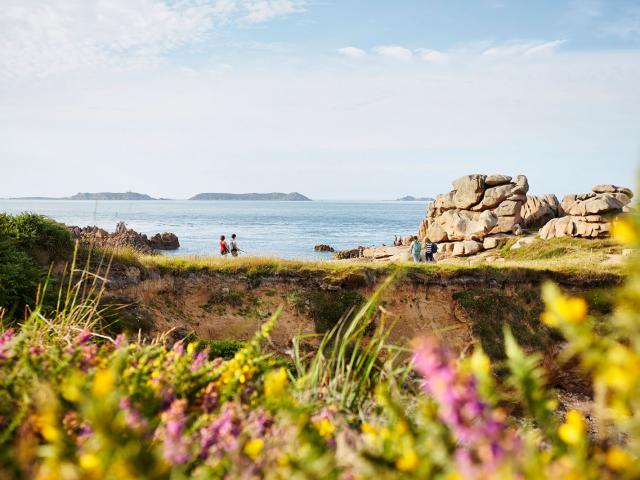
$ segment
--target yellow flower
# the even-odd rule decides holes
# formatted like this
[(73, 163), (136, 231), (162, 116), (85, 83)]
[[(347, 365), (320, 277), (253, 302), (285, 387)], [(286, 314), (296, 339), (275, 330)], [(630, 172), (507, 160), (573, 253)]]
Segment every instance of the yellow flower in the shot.
[(619, 447), (612, 447), (607, 451), (605, 460), (607, 465), (611, 470), (618, 471), (623, 471), (627, 469), (632, 465), (633, 461), (629, 454), (626, 451)]
[(101, 398), (106, 396), (111, 393), (114, 387), (115, 382), (115, 378), (112, 371), (109, 369), (103, 369), (96, 372), (93, 382), (92, 387), (92, 392), (94, 397)]
[(195, 352), (197, 345), (197, 343), (195, 342), (190, 342), (187, 347), (187, 352), (188, 354), (192, 354)]
[(452, 472), (447, 475), (446, 480), (464, 480), (463, 476), (460, 473), (456, 472)]
[(628, 245), (635, 245), (638, 241), (638, 237), (635, 229), (631, 219), (627, 218), (621, 218), (614, 221), (611, 226), (612, 232), (612, 236), (622, 243)]
[(264, 441), (261, 439), (252, 439), (247, 442), (244, 448), (244, 453), (254, 460), (258, 458), (263, 449), (264, 445)]
[(416, 470), (419, 464), (419, 460), (417, 454), (411, 449), (407, 449), (396, 461), (396, 468), (403, 472), (412, 472)]
[(326, 440), (330, 440), (332, 438), (335, 428), (333, 424), (326, 418), (323, 418), (314, 424), (320, 436)]
[(361, 427), (361, 431), (366, 434), (375, 434), (376, 430), (375, 427), (370, 424), (366, 422), (364, 423), (363, 423)]
[(285, 369), (281, 367), (279, 369), (269, 372), (266, 376), (264, 382), (264, 390), (265, 396), (269, 397), (273, 397), (281, 395), (285, 389), (288, 383), (288, 379), (287, 374)]
[(485, 376), (489, 374), (491, 365), (488, 356), (480, 349), (476, 349), (471, 356), (470, 363), (471, 368), (473, 372), (477, 375), (481, 375)]
[(582, 414), (576, 410), (570, 410), (566, 416), (565, 423), (560, 426), (558, 432), (561, 439), (566, 443), (570, 445), (575, 445), (580, 443), (584, 437), (586, 429)]
[(79, 464), (82, 469), (89, 471), (97, 470), (100, 466), (100, 460), (95, 454), (91, 453), (86, 453), (81, 455), (79, 459)]

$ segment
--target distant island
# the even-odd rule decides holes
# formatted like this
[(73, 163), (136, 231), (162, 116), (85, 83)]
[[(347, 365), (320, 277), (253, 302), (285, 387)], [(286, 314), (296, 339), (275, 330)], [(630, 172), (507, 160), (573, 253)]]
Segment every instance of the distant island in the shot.
[(243, 194), (225, 193), (201, 193), (194, 196), (188, 200), (256, 200), (281, 201), (311, 201), (311, 199), (297, 192), (287, 193), (274, 192), (270, 193), (247, 193)]
[(114, 193), (116, 192), (100, 192), (96, 193), (78, 193), (65, 199), (76, 200), (154, 200), (156, 199), (148, 195), (134, 192)]
[(409, 195), (401, 198), (397, 199), (397, 201), (428, 201), (426, 202), (434, 201), (434, 199), (430, 197), (414, 197)]
[(114, 192), (100, 192), (94, 193), (84, 192), (80, 192), (76, 194), (68, 197), (43, 197), (39, 196), (25, 197), (14, 197), (11, 199), (28, 200), (124, 200), (128, 201), (135, 200), (158, 200), (148, 195), (132, 192), (126, 192), (122, 193)]

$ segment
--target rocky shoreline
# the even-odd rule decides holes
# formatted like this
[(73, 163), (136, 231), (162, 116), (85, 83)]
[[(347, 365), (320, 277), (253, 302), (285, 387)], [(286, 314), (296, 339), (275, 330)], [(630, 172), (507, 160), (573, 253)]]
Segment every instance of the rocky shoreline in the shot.
[(119, 222), (116, 226), (115, 233), (110, 233), (103, 229), (96, 226), (87, 226), (83, 228), (76, 226), (68, 226), (72, 238), (87, 246), (94, 246), (114, 248), (130, 247), (136, 251), (145, 254), (154, 254), (161, 250), (177, 250), (180, 246), (179, 239), (175, 234), (168, 232), (158, 233), (149, 238), (146, 235), (127, 228), (124, 222)]

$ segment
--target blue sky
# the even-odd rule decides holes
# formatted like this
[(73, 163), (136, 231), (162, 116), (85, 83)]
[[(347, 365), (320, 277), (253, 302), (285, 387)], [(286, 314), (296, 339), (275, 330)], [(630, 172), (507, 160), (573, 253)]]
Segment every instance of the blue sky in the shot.
[(513, 1), (502, 0), (344, 1), (314, 0), (5, 0), (0, 15), (0, 160), (3, 173), (0, 195), (68, 195), (77, 191), (132, 190), (181, 199), (203, 191), (300, 191), (314, 198), (387, 199), (409, 194), (430, 195), (449, 190), (451, 180), (466, 173), (527, 174), (533, 193), (587, 192), (593, 184), (606, 182), (634, 185), (640, 150), (640, 2), (619, 0)]

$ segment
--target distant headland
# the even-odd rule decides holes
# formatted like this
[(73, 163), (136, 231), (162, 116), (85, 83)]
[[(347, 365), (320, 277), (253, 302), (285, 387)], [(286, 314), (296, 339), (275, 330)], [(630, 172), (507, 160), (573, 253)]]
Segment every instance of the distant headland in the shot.
[(311, 201), (311, 199), (297, 192), (285, 193), (273, 192), (271, 193), (247, 193), (243, 194), (223, 193), (200, 193), (190, 198), (189, 200), (262, 200), (277, 201)]
[[(256, 200), (279, 201), (311, 201), (311, 199), (297, 192), (285, 193), (273, 192), (271, 193), (243, 193), (239, 194), (229, 193), (200, 193), (188, 199), (190, 200)], [(135, 192), (100, 192), (94, 193), (84, 192), (80, 192), (76, 194), (68, 197), (44, 197), (40, 196), (24, 197), (15, 197), (12, 199), (31, 200), (102, 200), (100, 201), (111, 200), (137, 201), (144, 200), (170, 200), (166, 198), (155, 198), (148, 195)]]
[(395, 201), (425, 201), (427, 202), (434, 201), (434, 199), (430, 197), (416, 197), (408, 195), (401, 198), (399, 198)]

